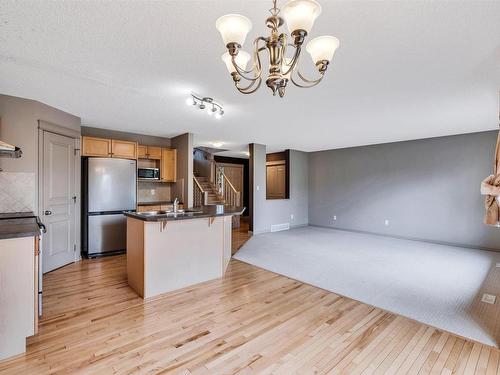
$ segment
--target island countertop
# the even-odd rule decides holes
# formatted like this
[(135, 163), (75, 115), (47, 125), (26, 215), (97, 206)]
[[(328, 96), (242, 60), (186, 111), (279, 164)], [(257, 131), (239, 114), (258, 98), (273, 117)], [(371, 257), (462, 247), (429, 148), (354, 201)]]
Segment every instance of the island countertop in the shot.
[(245, 207), (228, 206), (220, 205), (209, 205), (211, 206), (195, 207), (185, 210), (185, 212), (180, 212), (176, 214), (172, 212), (155, 214), (151, 214), (147, 212), (140, 212), (124, 211), (125, 216), (139, 220), (151, 222), (166, 221), (174, 221), (213, 217), (240, 215), (245, 211)]

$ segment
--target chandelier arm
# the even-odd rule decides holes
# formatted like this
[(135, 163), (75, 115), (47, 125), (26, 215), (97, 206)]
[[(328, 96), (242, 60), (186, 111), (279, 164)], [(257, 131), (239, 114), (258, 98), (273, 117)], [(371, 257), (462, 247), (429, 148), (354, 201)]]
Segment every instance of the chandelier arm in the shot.
[[(262, 72), (260, 57), (259, 52), (264, 49), (264, 47), (260, 48), (258, 46), (259, 41), (265, 41), (265, 38), (261, 37), (255, 39), (254, 44), (253, 69), (249, 70), (245, 70), (238, 66), (235, 60), (236, 56), (232, 55), (231, 60), (233, 65), (239, 75), (246, 80), (250, 81), (254, 81), (258, 80), (261, 76)], [(248, 77), (247, 74), (251, 74), (249, 73), (254, 73), (254, 77)]]
[(306, 79), (298, 70), (297, 74), (302, 81), (308, 85), (304, 85), (302, 84), (297, 82), (291, 74), (290, 78), (291, 80), (294, 85), (301, 88), (310, 88), (315, 86), (321, 82), (324, 77), (324, 74), (321, 74), (321, 75), (318, 79), (314, 80), (310, 80)]
[(280, 60), (279, 64), (280, 66), (283, 64), (286, 52), (287, 42), (287, 35), (283, 33), (281, 34), (280, 34), (279, 38), (282, 44), (281, 49)]
[(295, 51), (294, 55), (292, 59), (292, 63), (289, 65), (285, 65), (290, 68), (285, 72), (282, 72), (283, 75), (287, 75), (291, 73), (295, 68), (298, 62), (301, 52), (301, 47), (300, 45), (298, 46), (293, 46), (295, 47)]
[[(262, 82), (262, 80), (260, 77), (258, 81), (253, 81), (250, 85), (245, 88), (241, 88), (236, 85), (236, 87), (240, 93), (247, 94), (251, 94), (255, 92), (259, 89)], [(257, 86), (253, 89), (249, 91), (249, 89), (256, 83), (254, 82), (258, 82)]]

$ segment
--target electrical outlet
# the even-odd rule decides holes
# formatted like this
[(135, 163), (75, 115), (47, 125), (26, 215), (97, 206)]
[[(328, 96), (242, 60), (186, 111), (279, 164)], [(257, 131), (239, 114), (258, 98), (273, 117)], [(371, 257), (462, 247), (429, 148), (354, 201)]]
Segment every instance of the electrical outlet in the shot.
[(257, 192), (258, 191), (260, 190), (260, 186), (258, 184), (256, 187)]
[(385, 219), (384, 224), (385, 226), (389, 226), (389, 220), (387, 219)]
[(481, 301), (485, 303), (492, 304), (492, 305), (495, 304), (496, 300), (496, 295), (486, 294), (487, 293), (483, 294)]
[(294, 214), (291, 214), (290, 217), (292, 221), (294, 218)]
[(335, 221), (337, 220), (337, 216), (335, 214), (333, 217), (334, 222)]

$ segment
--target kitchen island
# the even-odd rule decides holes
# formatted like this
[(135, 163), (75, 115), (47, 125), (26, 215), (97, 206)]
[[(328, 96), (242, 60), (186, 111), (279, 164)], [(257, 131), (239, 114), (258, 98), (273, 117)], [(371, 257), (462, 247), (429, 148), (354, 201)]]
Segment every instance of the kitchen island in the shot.
[(147, 298), (186, 287), (223, 276), (231, 257), (231, 230), (232, 216), (242, 214), (245, 208), (217, 205), (183, 210), (176, 213), (164, 211), (142, 212), (124, 212), (127, 219), (127, 273), (129, 285), (143, 298)]

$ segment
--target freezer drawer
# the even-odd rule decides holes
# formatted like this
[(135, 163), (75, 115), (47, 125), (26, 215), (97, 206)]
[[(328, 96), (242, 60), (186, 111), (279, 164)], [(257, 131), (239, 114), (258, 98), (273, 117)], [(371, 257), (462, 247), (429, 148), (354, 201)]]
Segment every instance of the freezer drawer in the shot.
[(88, 216), (88, 254), (89, 256), (102, 254), (110, 252), (125, 250), (126, 248), (126, 217), (122, 214), (109, 214), (107, 215), (92, 215)]

